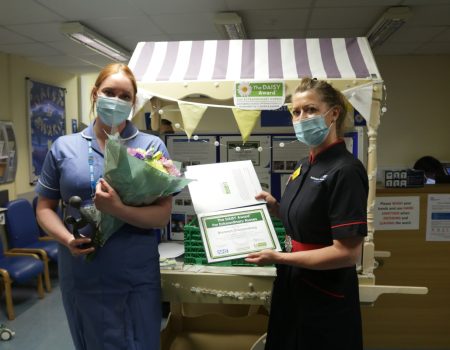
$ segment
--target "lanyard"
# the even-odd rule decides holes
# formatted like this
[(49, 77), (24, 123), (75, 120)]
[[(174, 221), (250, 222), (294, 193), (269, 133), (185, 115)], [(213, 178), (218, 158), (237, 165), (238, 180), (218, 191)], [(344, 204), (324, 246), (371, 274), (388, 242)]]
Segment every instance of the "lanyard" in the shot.
[(92, 141), (90, 140), (88, 140), (88, 160), (90, 176), (91, 194), (92, 199), (95, 195), (96, 185), (96, 183), (94, 175), (94, 158), (92, 146)]

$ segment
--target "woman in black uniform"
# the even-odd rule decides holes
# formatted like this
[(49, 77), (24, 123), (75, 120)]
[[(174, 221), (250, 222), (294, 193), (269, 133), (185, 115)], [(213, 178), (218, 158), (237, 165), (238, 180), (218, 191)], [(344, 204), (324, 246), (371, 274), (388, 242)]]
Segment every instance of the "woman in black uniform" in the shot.
[(329, 350), (363, 350), (362, 330), (359, 300), (358, 280), (355, 265), (360, 257), (364, 238), (367, 234), (367, 211), (368, 178), (362, 163), (347, 151), (344, 141), (340, 138), (341, 128), (346, 113), (345, 100), (341, 93), (324, 81), (305, 78), (297, 88), (293, 97), (293, 125), (298, 140), (310, 146), (310, 155), (300, 161), (290, 178), (280, 203), (266, 191), (256, 197), (266, 200), (271, 213), (281, 218), (287, 233), (286, 253), (266, 250), (248, 255), (246, 261), (260, 265), (276, 263), (277, 267), (277, 276), (274, 283), (266, 348), (272, 350)]

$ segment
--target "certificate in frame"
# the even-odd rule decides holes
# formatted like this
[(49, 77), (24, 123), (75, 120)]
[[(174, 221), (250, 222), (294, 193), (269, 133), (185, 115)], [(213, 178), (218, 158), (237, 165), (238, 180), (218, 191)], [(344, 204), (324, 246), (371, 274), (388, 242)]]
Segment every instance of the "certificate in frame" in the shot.
[(273, 249), (281, 252), (281, 247), (265, 204), (201, 214), (198, 215), (199, 224), (202, 237), (205, 247), (206, 256), (209, 263), (231, 260), (245, 257), (251, 253), (266, 249)]

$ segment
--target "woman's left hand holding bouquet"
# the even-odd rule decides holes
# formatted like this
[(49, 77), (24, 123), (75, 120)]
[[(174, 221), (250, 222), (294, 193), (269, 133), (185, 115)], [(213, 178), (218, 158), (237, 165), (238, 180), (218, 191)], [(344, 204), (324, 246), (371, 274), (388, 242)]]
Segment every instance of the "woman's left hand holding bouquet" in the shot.
[(95, 195), (93, 200), (96, 208), (101, 212), (109, 214), (113, 216), (118, 216), (124, 205), (116, 191), (101, 177), (97, 183)]
[(125, 222), (137, 227), (148, 229), (158, 227), (163, 227), (167, 225), (170, 218), (170, 214), (172, 209), (172, 196), (158, 198), (152, 205), (137, 207), (124, 205), (118, 194), (102, 177), (98, 182), (96, 188), (96, 193), (94, 199), (94, 203), (97, 209), (104, 213), (111, 215)]

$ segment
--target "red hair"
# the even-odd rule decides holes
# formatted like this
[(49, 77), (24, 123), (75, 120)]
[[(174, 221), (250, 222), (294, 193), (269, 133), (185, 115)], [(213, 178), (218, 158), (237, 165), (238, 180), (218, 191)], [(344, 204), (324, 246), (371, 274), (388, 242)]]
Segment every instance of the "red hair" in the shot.
[(106, 79), (110, 76), (116, 74), (120, 72), (124, 74), (131, 82), (133, 87), (133, 104), (135, 103), (137, 91), (137, 85), (136, 80), (133, 73), (128, 66), (122, 63), (111, 63), (104, 67), (99, 74), (91, 91), (91, 111), (93, 111), (95, 102), (95, 96), (99, 88), (104, 81)]

